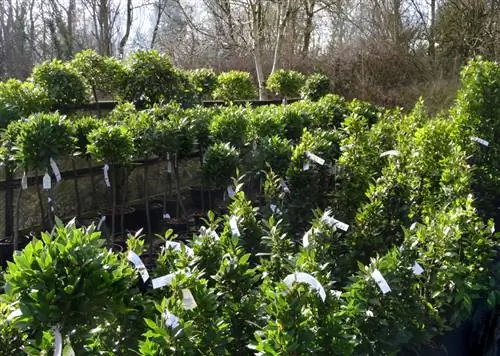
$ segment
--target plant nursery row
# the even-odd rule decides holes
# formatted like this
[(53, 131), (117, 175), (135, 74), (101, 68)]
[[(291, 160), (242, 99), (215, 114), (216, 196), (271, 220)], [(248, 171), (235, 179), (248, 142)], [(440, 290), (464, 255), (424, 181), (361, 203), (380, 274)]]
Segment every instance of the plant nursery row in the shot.
[[(1, 160), (8, 171), (22, 175), (16, 207), (22, 200), (28, 173), (35, 176), (41, 212), (48, 228), (15, 254), (2, 275), (5, 293), (0, 295), (0, 355), (174, 355), (304, 355), (345, 355), (426, 354), (437, 337), (468, 322), (480, 307), (489, 310), (480, 337), (465, 346), (470, 354), (493, 355), (496, 349), (495, 316), (500, 302), (498, 240), (495, 226), (500, 220), (500, 65), (478, 59), (470, 61), (461, 74), (461, 86), (453, 107), (431, 118), (420, 101), (411, 111), (378, 108), (358, 100), (348, 101), (331, 93), (316, 101), (304, 100), (284, 106), (206, 108), (154, 103), (139, 108), (125, 101), (103, 118), (75, 114), (64, 116), (57, 112), (38, 113), (9, 123), (1, 137)], [(147, 160), (160, 159), (165, 170), (165, 193), (175, 190), (177, 216), (183, 217), (184, 198), (179, 167), (185, 159), (198, 158), (201, 191), (223, 190), (222, 209), (212, 204), (210, 193), (202, 208), (211, 208), (196, 231), (185, 237), (169, 229), (154, 237), (149, 209)], [(112, 194), (112, 231), (104, 237), (98, 225), (82, 226), (78, 218), (63, 222), (49, 202), (60, 178), (59, 161), (66, 159), (99, 161), (103, 166), (97, 190)], [(129, 233), (122, 252), (109, 247), (121, 231), (115, 231), (115, 222), (127, 200), (127, 176), (132, 169), (142, 169), (147, 220), (143, 230)], [(78, 207), (79, 191), (77, 177), (73, 196)]]

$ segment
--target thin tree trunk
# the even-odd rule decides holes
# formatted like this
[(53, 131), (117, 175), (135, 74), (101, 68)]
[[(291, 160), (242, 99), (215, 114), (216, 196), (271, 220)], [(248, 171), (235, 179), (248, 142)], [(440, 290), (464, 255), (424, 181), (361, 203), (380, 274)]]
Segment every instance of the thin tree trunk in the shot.
[(144, 169), (144, 204), (146, 216), (146, 220), (147, 238), (148, 238), (150, 242), (149, 251), (150, 256), (153, 256), (153, 251), (154, 245), (153, 247), (154, 240), (152, 234), (151, 220), (149, 206), (149, 200), (148, 177), (148, 172), (149, 168), (147, 164), (145, 164)]
[(15, 224), (13, 234), (13, 238), (14, 250), (18, 250), (19, 244), (19, 240), (20, 220), (20, 205), (22, 194), (23, 188), (22, 190), (22, 186), (19, 190), (17, 197), (16, 204), (16, 209)]
[(111, 245), (113, 243), (114, 239), (115, 232), (115, 228), (116, 216), (115, 218), (116, 210), (116, 191), (117, 179), (116, 168), (113, 164), (112, 168), (112, 183), (111, 181), (112, 187), (112, 211), (111, 216), (112, 214), (111, 232), (109, 244)]
[[(41, 191), (40, 188), (40, 184), (37, 182), (36, 186), (37, 194), (39, 202), (39, 205), (41, 217), (41, 223), (42, 229), (43, 229), (45, 217), (44, 208)], [(35, 172), (35, 177), (38, 178), (39, 178), (38, 171)]]
[(127, 207), (127, 200), (128, 180), (128, 169), (126, 165), (123, 170), (124, 175), (124, 179), (123, 190), (121, 198), (122, 201), (121, 204), (120, 227), (122, 236), (125, 232), (124, 223), (124, 218), (125, 210)]
[(132, 5), (132, 0), (127, 0), (127, 11), (126, 28), (125, 33), (120, 42), (119, 47), (119, 54), (121, 59), (123, 59), (124, 55), (124, 50), (129, 37), (132, 24), (132, 14), (133, 10)]

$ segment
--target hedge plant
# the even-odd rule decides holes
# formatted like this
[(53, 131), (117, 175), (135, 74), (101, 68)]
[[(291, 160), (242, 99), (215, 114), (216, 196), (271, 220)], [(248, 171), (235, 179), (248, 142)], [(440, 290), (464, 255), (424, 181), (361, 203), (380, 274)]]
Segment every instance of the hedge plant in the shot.
[(296, 98), (300, 97), (300, 89), (304, 86), (306, 79), (305, 75), (297, 71), (280, 69), (270, 74), (266, 81), (266, 89), (272, 92), (277, 95), (288, 98)]
[(44, 62), (34, 67), (32, 74), (32, 78), (34, 85), (38, 87), (45, 92), (51, 110), (66, 110), (73, 107), (87, 103), (89, 99), (89, 89), (80, 73), (68, 63), (56, 59), (50, 62)]
[(249, 73), (240, 71), (233, 70), (231, 71), (218, 74), (215, 90), (213, 92), (213, 98), (227, 101), (242, 100), (250, 100), (256, 98), (257, 94)]
[(231, 183), (231, 178), (235, 176), (239, 160), (239, 154), (236, 148), (235, 148), (228, 143), (216, 143), (207, 149), (202, 166), (202, 172), (204, 181), (215, 187), (219, 188), (224, 187)]
[(330, 81), (327, 76), (320, 73), (314, 73), (307, 78), (304, 85), (300, 90), (302, 98), (305, 98), (310, 100), (315, 101), (319, 99), (330, 92)]

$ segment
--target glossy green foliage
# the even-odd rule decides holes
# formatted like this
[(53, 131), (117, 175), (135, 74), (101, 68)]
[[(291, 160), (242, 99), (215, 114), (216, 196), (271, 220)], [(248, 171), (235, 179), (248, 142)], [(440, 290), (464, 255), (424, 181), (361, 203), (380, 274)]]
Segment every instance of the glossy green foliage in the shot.
[(208, 68), (200, 68), (188, 72), (188, 77), (194, 88), (199, 98), (203, 100), (208, 100), (212, 98), (212, 94), (216, 87), (217, 83), (217, 75), (212, 69)]
[(274, 72), (267, 78), (266, 83), (266, 89), (278, 95), (288, 98), (296, 98), (300, 97), (300, 90), (305, 83), (306, 79), (305, 75), (299, 72), (291, 70), (289, 71), (281, 69)]
[(133, 138), (130, 131), (125, 126), (109, 125), (103, 125), (90, 132), (88, 138), (90, 143), (87, 147), (88, 152), (96, 159), (100, 161), (115, 165), (124, 164), (128, 162), (132, 159), (134, 153)]
[(256, 98), (256, 92), (249, 73), (233, 70), (231, 71), (218, 74), (215, 90), (213, 92), (213, 98), (227, 101), (240, 100), (248, 100)]
[(70, 126), (65, 117), (58, 114), (45, 114), (39, 113), (31, 116), (26, 120), (22, 121), (18, 130), (19, 135), (16, 140), (16, 151), (15, 155), (16, 161), (26, 169), (42, 171), (49, 168), (50, 158), (56, 159), (70, 153), (72, 148), (73, 142)]
[(329, 78), (325, 75), (318, 73), (316, 73), (309, 76), (306, 80), (304, 85), (301, 89), (301, 97), (306, 98), (310, 100), (315, 101), (319, 99), (330, 92), (330, 82)]
[(5, 82), (0, 82), (0, 128), (5, 128), (12, 121), (13, 121), (28, 117), (32, 113), (46, 111), (49, 109), (49, 105), (47, 95), (45, 91), (36, 86), (31, 82), (22, 82), (15, 79), (11, 79)]
[(210, 133), (214, 142), (228, 142), (237, 148), (241, 148), (245, 143), (246, 134), (248, 127), (247, 113), (249, 109), (233, 106), (232, 106), (218, 110), (210, 124)]
[(38, 338), (42, 336), (43, 331), (48, 331), (54, 327), (58, 327), (63, 335), (76, 331), (71, 337), (75, 345), (84, 342), (92, 329), (121, 313), (125, 313), (125, 303), (129, 290), (135, 282), (135, 272), (129, 265), (127, 261), (114, 253), (103, 248), (103, 241), (93, 227), (77, 229), (73, 220), (65, 226), (59, 223), (52, 233), (42, 233), (41, 240), (35, 239), (19, 254), (14, 257), (14, 262), (9, 264), (5, 277), (7, 298), (12, 301), (18, 301), (16, 307), (23, 314), (14, 320), (16, 327), (28, 331), (31, 337)]
[(32, 74), (33, 83), (46, 93), (51, 110), (64, 110), (74, 106), (77, 106), (88, 102), (89, 98), (89, 89), (85, 83), (84, 79), (79, 72), (68, 63), (63, 62), (59, 60), (52, 60), (54, 61), (42, 63), (34, 67)]
[(239, 161), (239, 151), (228, 143), (216, 143), (208, 148), (203, 159), (202, 169), (203, 179), (208, 183), (216, 187), (224, 187), (231, 183), (231, 178), (235, 176)]

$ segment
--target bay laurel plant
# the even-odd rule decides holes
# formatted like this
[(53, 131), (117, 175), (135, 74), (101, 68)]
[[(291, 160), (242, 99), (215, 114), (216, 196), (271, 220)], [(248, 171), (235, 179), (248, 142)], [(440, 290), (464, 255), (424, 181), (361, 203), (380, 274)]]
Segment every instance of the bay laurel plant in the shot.
[(235, 70), (232, 70), (227, 72), (221, 73), (217, 76), (217, 80), (215, 88), (213, 92), (213, 98), (227, 101), (242, 100), (250, 100), (256, 98), (256, 91), (249, 73)]
[(288, 98), (296, 98), (300, 97), (300, 90), (305, 83), (306, 79), (305, 75), (297, 71), (280, 69), (270, 74), (266, 81), (266, 89), (277, 95)]
[(14, 262), (10, 262), (5, 277), (5, 298), (8, 302), (14, 303), (19, 315), (12, 320), (14, 326), (25, 333), (33, 341), (32, 346), (35, 351), (45, 332), (50, 332), (54, 329), (59, 330), (66, 340), (71, 343), (76, 353), (80, 354), (85, 353), (85, 346), (95, 327), (105, 327), (109, 320), (130, 311), (126, 308), (129, 292), (136, 280), (135, 271), (131, 268), (126, 260), (103, 248), (103, 242), (100, 238), (100, 232), (95, 232), (93, 226), (86, 228), (76, 228), (74, 220), (65, 225), (59, 222), (52, 233), (42, 233), (40, 240), (34, 239), (20, 254), (14, 255)]

